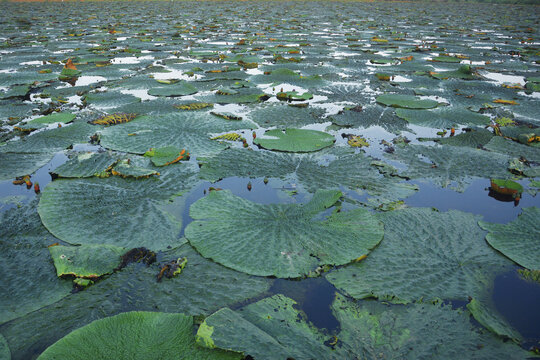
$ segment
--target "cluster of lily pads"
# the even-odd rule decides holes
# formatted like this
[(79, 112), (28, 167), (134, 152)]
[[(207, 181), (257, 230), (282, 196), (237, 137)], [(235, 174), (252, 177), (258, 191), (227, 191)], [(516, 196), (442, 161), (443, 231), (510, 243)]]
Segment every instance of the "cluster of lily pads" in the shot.
[[(456, 210), (408, 207), (405, 201), (426, 183), (462, 192), (475, 180), (484, 179), (498, 197), (518, 203), (522, 195), (534, 196), (540, 187), (540, 87), (536, 8), (511, 6), (512, 16), (501, 16), (508, 8), (470, 4), (468, 13), (443, 4), (347, 3), (290, 3), (189, 2), (83, 3), (0, 4), (2, 12), (16, 14), (2, 22), (0, 45), (0, 187), (28, 185), (36, 172), (61, 153), (66, 161), (51, 169), (52, 180), (0, 214), (0, 247), (4, 255), (0, 301), (0, 359), (115, 358), (266, 359), (440, 358), (510, 359), (532, 357), (540, 337), (526, 340), (497, 310), (491, 298), (495, 276), (513, 270), (532, 283), (540, 277), (540, 209), (528, 206), (509, 224), (491, 224), (478, 215)], [(340, 325), (332, 330), (318, 328), (292, 298), (271, 291), (275, 279), (304, 279), (322, 276), (337, 289), (329, 310)], [(277, 186), (281, 202), (259, 203), (218, 187), (224, 178), (248, 182), (262, 179), (265, 189)]]

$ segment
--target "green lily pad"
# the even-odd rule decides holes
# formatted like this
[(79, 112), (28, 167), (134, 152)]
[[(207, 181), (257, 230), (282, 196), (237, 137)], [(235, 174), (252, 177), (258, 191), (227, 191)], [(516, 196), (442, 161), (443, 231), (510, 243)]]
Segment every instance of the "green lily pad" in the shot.
[(413, 109), (430, 109), (438, 107), (440, 105), (438, 101), (426, 99), (420, 99), (414, 96), (397, 94), (385, 94), (377, 97), (376, 100), (379, 103), (388, 106), (400, 108)]
[(97, 153), (93, 152), (88, 152), (86, 153), (78, 154), (71, 159), (54, 170), (53, 173), (64, 178), (78, 178), (98, 176), (102, 175), (103, 173), (118, 161), (118, 157), (113, 155), (108, 152)]
[(487, 306), (484, 302), (473, 298), (467, 305), (467, 308), (478, 322), (497, 335), (511, 339), (518, 342), (523, 338), (516, 330), (512, 328), (502, 316), (498, 315), (496, 310)]
[(62, 124), (68, 123), (74, 120), (76, 116), (75, 114), (64, 112), (59, 113), (55, 113), (45, 116), (37, 118), (28, 122), (24, 124), (21, 124), (20, 128), (27, 130), (40, 129), (38, 128), (46, 127), (50, 124), (55, 123), (64, 123)]
[(4, 93), (0, 93), (0, 99), (21, 98), (27, 96), (30, 90), (30, 86), (28, 85), (13, 85), (8, 91)]
[(0, 168), (0, 181), (10, 179), (14, 179), (17, 177), (31, 174), (49, 162), (53, 158), (54, 154), (42, 153), (22, 153), (0, 152), (0, 164), (3, 164)]
[(56, 359), (79, 359), (83, 358), (102, 359), (112, 358), (122, 360), (160, 358), (176, 358), (180, 357), (188, 359), (241, 359), (240, 354), (202, 348), (196, 345), (193, 333), (193, 317), (182, 314), (176, 314), (153, 312), (128, 312), (95, 321), (70, 333), (48, 348), (39, 356), (39, 360)]
[(172, 97), (192, 95), (198, 92), (198, 90), (195, 86), (190, 83), (185, 81), (180, 82), (169, 85), (161, 87), (151, 88), (153, 89), (148, 90), (148, 94), (154, 96), (167, 96)]
[(450, 79), (454, 79), (471, 80), (480, 78), (480, 76), (476, 74), (473, 70), (470, 65), (463, 65), (456, 70), (435, 72), (430, 72), (430, 76), (437, 79), (443, 80)]
[(152, 163), (156, 166), (164, 166), (172, 164), (179, 161), (183, 159), (187, 159), (190, 155), (185, 150), (181, 150), (173, 146), (167, 146), (169, 147), (164, 147), (147, 151), (144, 155), (151, 158)]
[(65, 246), (61, 245), (48, 247), (56, 269), (57, 277), (69, 275), (85, 278), (97, 278), (105, 274), (111, 273), (121, 263), (121, 257), (127, 249), (111, 245), (103, 245), (98, 245)]
[(190, 216), (195, 220), (185, 228), (185, 235), (193, 246), (204, 256), (233, 269), (254, 275), (284, 277), (298, 277), (307, 274), (318, 266), (328, 264), (338, 265), (345, 264), (367, 253), (381, 241), (383, 233), (382, 225), (365, 209), (358, 209), (347, 212), (336, 212), (323, 221), (317, 221), (312, 218), (335, 204), (342, 195), (340, 191), (328, 190), (319, 190), (314, 195), (311, 201), (305, 205), (291, 204), (274, 204), (268, 205), (258, 204), (233, 195), (228, 191), (215, 191), (194, 203), (190, 209)]
[(300, 101), (313, 99), (313, 94), (306, 92), (302, 94), (299, 93), (295, 91), (290, 91), (288, 92), (280, 92), (276, 94), (276, 97), (281, 100), (296, 101)]
[(131, 163), (130, 159), (121, 160), (121, 161), (117, 163), (111, 171), (112, 175), (119, 176), (125, 178), (133, 178), (138, 179), (143, 178), (147, 178), (154, 175), (161, 175), (157, 170), (135, 165)]
[(439, 62), (453, 63), (457, 63), (461, 62), (461, 59), (456, 57), (450, 56), (437, 56), (433, 58), (432, 57), (432, 61)]
[(242, 352), (257, 359), (307, 359), (311, 358), (324, 359), (332, 359), (332, 349), (324, 345), (325, 337), (320, 331), (306, 321), (299, 311), (295, 308), (296, 302), (280, 294), (269, 297), (235, 311), (225, 308), (221, 309), (205, 319), (199, 328), (197, 334), (197, 343), (206, 347)]
[(422, 141), (433, 141), (437, 142), (441, 144), (445, 144), (455, 146), (463, 146), (473, 148), (477, 148), (486, 144), (490, 141), (493, 136), (494, 136), (492, 132), (481, 128), (476, 129), (471, 129), (471, 130), (455, 136), (440, 138), (421, 138)]
[(540, 209), (536, 207), (522, 208), (522, 213), (513, 221), (507, 224), (496, 224), (480, 221), (479, 225), (489, 232), (486, 237), (487, 242), (494, 248), (518, 264), (530, 270), (540, 270), (540, 225), (538, 220), (540, 217)]
[(504, 154), (516, 158), (522, 157), (526, 159), (531, 162), (540, 162), (540, 151), (536, 148), (521, 144), (511, 140), (498, 136), (491, 139), (484, 147), (489, 150), (495, 153)]
[(366, 259), (328, 274), (326, 278), (339, 289), (357, 299), (373, 297), (398, 302), (408, 303), (421, 299), (428, 301), (437, 299), (452, 300), (467, 300), (469, 296), (475, 297), (482, 289), (491, 286), (496, 274), (502, 272), (510, 267), (511, 263), (488, 246), (484, 240), (484, 231), (476, 224), (480, 217), (454, 210), (442, 213), (426, 208), (409, 208), (377, 214), (378, 219), (384, 223), (385, 229), (384, 240)]
[(490, 117), (476, 113), (463, 108), (447, 107), (443, 107), (432, 110), (419, 110), (398, 108), (395, 112), (398, 117), (407, 121), (412, 124), (437, 128), (450, 128), (457, 125), (478, 126), (490, 125)]
[(335, 141), (334, 136), (320, 131), (312, 130), (288, 128), (283, 131), (279, 129), (277, 129), (266, 131), (264, 135), (253, 140), (254, 144), (260, 145), (264, 149), (291, 152), (310, 152), (319, 150), (332, 145)]
[(215, 155), (229, 146), (224, 144), (210, 140), (210, 134), (237, 130), (251, 127), (253, 125), (245, 121), (227, 121), (205, 113), (186, 113), (182, 112), (150, 118), (146, 117), (137, 119), (131, 122), (104, 129), (101, 136), (101, 146), (114, 150), (140, 154), (144, 154), (151, 148), (158, 148), (172, 146), (181, 149), (188, 149), (192, 155), (199, 156)]
[(62, 80), (68, 80), (74, 78), (78, 76), (82, 73), (81, 71), (76, 69), (72, 69), (64, 67), (61, 72), (59, 76), (59, 79)]
[(159, 178), (152, 177), (140, 179), (122, 178), (117, 176), (106, 178), (68, 179), (58, 179), (49, 184), (43, 191), (39, 204), (38, 211), (45, 227), (59, 238), (71, 244), (109, 244), (129, 248), (144, 246), (156, 250), (178, 245), (178, 237), (181, 227), (181, 219), (172, 215), (171, 211), (176, 211), (167, 208), (168, 200), (172, 195), (193, 185), (194, 181), (193, 176), (196, 170), (193, 166), (186, 164), (177, 164), (166, 169)]

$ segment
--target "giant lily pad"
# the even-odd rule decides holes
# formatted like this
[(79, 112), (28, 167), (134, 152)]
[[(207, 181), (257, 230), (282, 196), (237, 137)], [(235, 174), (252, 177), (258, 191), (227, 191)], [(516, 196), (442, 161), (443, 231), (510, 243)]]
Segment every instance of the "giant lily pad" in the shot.
[(76, 179), (59, 179), (49, 184), (43, 192), (38, 209), (42, 221), (49, 231), (61, 239), (72, 244), (108, 244), (126, 247), (145, 246), (154, 249), (163, 249), (171, 245), (178, 245), (178, 237), (181, 226), (181, 219), (174, 217), (166, 207), (170, 196), (183, 190), (192, 185), (193, 166), (184, 164), (171, 167), (158, 178), (138, 179), (124, 179), (119, 177)]
[[(72, 331), (97, 319), (131, 310), (173, 312), (181, 310), (188, 315), (209, 314), (225, 306), (230, 306), (240, 301), (258, 296), (269, 289), (270, 280), (252, 277), (226, 268), (202, 257), (186, 243), (178, 248), (164, 252), (158, 261), (175, 259), (186, 257), (188, 262), (181, 275), (156, 283), (156, 276), (160, 271), (160, 267), (156, 264), (149, 266), (142, 264), (130, 264), (125, 268), (102, 280), (81, 292), (72, 295), (59, 302), (4, 325), (0, 330), (7, 338), (14, 358), (30, 358)], [(52, 268), (48, 274), (58, 282), (52, 264), (46, 263)], [(29, 327), (34, 327), (33, 336), (26, 336)], [(48, 257), (48, 250), (44, 250)]]
[(98, 320), (72, 332), (51, 346), (39, 356), (39, 360), (56, 359), (79, 359), (83, 358), (102, 359), (112, 358), (120, 360), (163, 358), (207, 359), (240, 359), (239, 354), (217, 350), (213, 350), (202, 348), (196, 345), (193, 333), (193, 317), (182, 314), (176, 314), (153, 312), (129, 312)]
[(43, 127), (47, 127), (49, 124), (58, 123), (64, 123), (62, 124), (68, 123), (74, 120), (76, 116), (75, 114), (64, 112), (59, 113), (55, 113), (45, 116), (37, 118), (26, 123), (21, 125), (20, 128), (25, 130), (29, 130), (38, 129)]
[(496, 274), (508, 269), (510, 262), (491, 249), (484, 241), (484, 231), (476, 224), (480, 217), (453, 210), (443, 213), (425, 208), (411, 208), (378, 214), (378, 218), (385, 224), (385, 239), (381, 244), (367, 259), (335, 271), (327, 275), (327, 279), (340, 289), (355, 298), (375, 297), (400, 302), (412, 302), (420, 299), (429, 300), (439, 299), (452, 300), (467, 300), (469, 296), (474, 296), (483, 289), (490, 286)]
[(188, 149), (192, 155), (199, 156), (213, 155), (225, 149), (227, 145), (210, 140), (210, 134), (241, 129), (250, 127), (250, 124), (244, 121), (228, 121), (202, 113), (178, 113), (152, 118), (140, 118), (128, 123), (107, 128), (102, 132), (101, 145), (114, 150), (143, 154), (151, 148), (157, 148), (171, 146), (181, 149)]
[(5, 360), (10, 360), (11, 358), (11, 353), (8, 345), (6, 340), (5, 339), (1, 334), (0, 336), (0, 359)]
[(523, 208), (517, 219), (507, 224), (496, 224), (484, 222), (479, 222), (480, 226), (484, 229), (489, 231), (486, 237), (487, 242), (494, 248), (523, 267), (532, 270), (540, 270), (540, 224), (538, 220), (540, 219), (540, 210), (536, 207)]
[(206, 197), (193, 204), (190, 209), (190, 215), (195, 221), (189, 224), (185, 231), (185, 235), (193, 246), (204, 256), (236, 270), (255, 275), (285, 277), (298, 277), (307, 274), (318, 266), (328, 264), (338, 265), (345, 264), (367, 253), (381, 241), (383, 232), (381, 224), (365, 209), (358, 209), (348, 212), (335, 212), (324, 221), (312, 220), (315, 216), (336, 203), (342, 195), (340, 191), (321, 190), (316, 192), (311, 201), (305, 205), (291, 204), (278, 204), (262, 205), (238, 197), (227, 191), (212, 192)]
[(430, 109), (435, 108), (440, 105), (438, 101), (427, 99), (420, 99), (416, 97), (408, 95), (394, 94), (385, 94), (377, 97), (376, 101), (384, 105), (389, 106), (400, 108), (413, 109)]
[(112, 272), (121, 263), (121, 256), (127, 251), (123, 248), (111, 245), (98, 245), (66, 246), (61, 245), (48, 247), (59, 277), (70, 275), (86, 278), (96, 278)]
[(166, 86), (153, 88), (148, 91), (148, 94), (154, 96), (168, 96), (173, 97), (190, 95), (194, 94), (198, 92), (197, 88), (190, 83), (185, 81), (180, 82)]
[(71, 159), (54, 170), (53, 173), (60, 177), (69, 178), (79, 178), (97, 176), (102, 174), (110, 167), (118, 161), (118, 157), (114, 156), (107, 152), (98, 153), (90, 152), (78, 154)]
[(317, 151), (323, 148), (330, 146), (335, 142), (335, 138), (331, 135), (320, 131), (312, 130), (288, 128), (283, 131), (279, 129), (269, 130), (261, 137), (254, 139), (254, 143), (266, 149), (273, 150), (291, 152), (308, 152)]
[(451, 107), (444, 107), (431, 110), (424, 110), (404, 109), (402, 108), (396, 109), (396, 115), (410, 123), (422, 126), (427, 126), (435, 128), (449, 128), (458, 125), (478, 126), (489, 125), (490, 123), (490, 117), (476, 113), (463, 108)]

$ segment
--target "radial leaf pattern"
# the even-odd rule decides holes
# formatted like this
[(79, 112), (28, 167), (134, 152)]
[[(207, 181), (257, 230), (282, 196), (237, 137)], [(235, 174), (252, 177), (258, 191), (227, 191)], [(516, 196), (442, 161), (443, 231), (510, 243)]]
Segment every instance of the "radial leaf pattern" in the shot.
[(295, 204), (287, 205), (277, 204), (263, 205), (252, 202), (233, 195), (228, 191), (215, 191), (192, 205), (190, 209), (190, 215), (195, 221), (189, 224), (185, 231), (185, 235), (193, 246), (204, 256), (236, 270), (256, 275), (292, 278), (306, 275), (320, 265), (338, 265), (345, 264), (361, 256), (366, 254), (381, 241), (383, 233), (382, 225), (367, 210), (358, 209), (347, 212), (334, 212), (324, 221), (312, 220), (315, 216), (336, 203), (342, 195), (340, 191), (324, 190), (316, 192), (309, 203), (302, 205)]

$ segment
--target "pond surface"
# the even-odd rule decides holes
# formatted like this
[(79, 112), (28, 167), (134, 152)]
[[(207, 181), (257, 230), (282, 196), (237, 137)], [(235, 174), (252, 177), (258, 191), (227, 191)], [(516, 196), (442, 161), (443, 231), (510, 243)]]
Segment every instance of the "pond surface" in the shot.
[[(131, 311), (181, 313), (195, 318), (192, 334), (213, 323), (215, 333), (208, 335), (219, 347), (264, 359), (257, 351), (268, 338), (282, 358), (377, 358), (373, 354), (404, 358), (452, 358), (456, 355), (474, 358), (527, 358), (540, 348), (540, 281), (540, 158), (540, 48), (536, 39), (540, 14), (537, 6), (467, 4), (467, 11), (453, 4), (333, 2), (111, 2), (95, 3), (0, 3), (3, 14), (17, 14), (3, 19), (0, 40), (0, 248), (7, 255), (0, 269), (4, 283), (0, 300), (0, 360), (8, 347), (12, 359), (33, 359), (64, 336), (95, 321)], [(224, 307), (263, 333), (244, 343), (219, 332)], [(147, 264), (140, 258), (120, 267), (121, 253), (143, 247), (156, 253), (156, 262)], [(68, 271), (60, 277), (60, 259), (53, 254), (56, 246), (68, 253)], [(188, 263), (178, 275), (164, 271), (185, 257)], [(439, 348), (438, 335), (455, 349)], [(443, 325), (436, 329), (421, 320)], [(93, 281), (87, 288), (76, 284)]]

